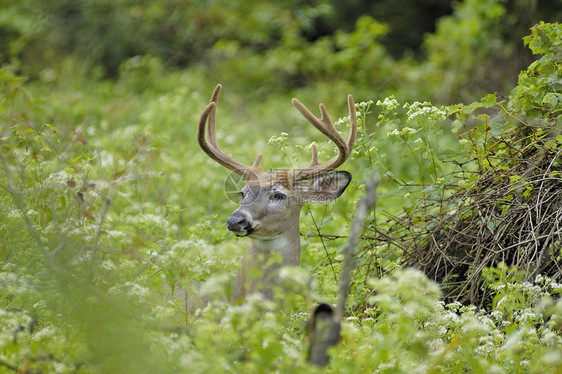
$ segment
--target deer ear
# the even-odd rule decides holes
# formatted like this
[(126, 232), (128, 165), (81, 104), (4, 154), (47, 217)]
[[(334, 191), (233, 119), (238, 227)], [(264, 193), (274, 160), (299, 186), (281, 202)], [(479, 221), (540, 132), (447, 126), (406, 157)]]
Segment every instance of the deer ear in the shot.
[(308, 185), (305, 190), (305, 199), (307, 202), (328, 203), (338, 198), (345, 190), (351, 181), (352, 175), (346, 171), (336, 171), (318, 177), (308, 182)]

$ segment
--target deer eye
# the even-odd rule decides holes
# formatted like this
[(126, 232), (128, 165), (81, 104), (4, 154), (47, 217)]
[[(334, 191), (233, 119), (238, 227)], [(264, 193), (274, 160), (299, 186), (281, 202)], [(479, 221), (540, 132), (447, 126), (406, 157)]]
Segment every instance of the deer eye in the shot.
[(287, 196), (284, 194), (280, 192), (275, 192), (272, 196), (271, 194), (271, 199), (275, 201), (280, 201), (284, 200)]

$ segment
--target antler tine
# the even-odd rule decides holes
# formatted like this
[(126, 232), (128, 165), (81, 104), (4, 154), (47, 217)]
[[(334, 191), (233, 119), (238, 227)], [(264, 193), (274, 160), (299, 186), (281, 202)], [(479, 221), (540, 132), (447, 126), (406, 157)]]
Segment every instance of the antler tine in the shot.
[(296, 99), (292, 100), (293, 105), (300, 111), (302, 115), (324, 135), (334, 142), (338, 149), (338, 154), (331, 159), (321, 164), (318, 163), (318, 152), (315, 144), (312, 147), (312, 159), (309, 168), (293, 170), (293, 177), (295, 181), (311, 179), (312, 177), (323, 174), (335, 169), (345, 162), (351, 153), (357, 136), (357, 120), (354, 101), (351, 95), (348, 96), (348, 105), (350, 116), (350, 133), (347, 142), (335, 128), (330, 118), (324, 105), (320, 104), (321, 117), (320, 119), (313, 115), (301, 102)]
[(318, 152), (316, 144), (312, 144), (312, 155), (311, 164), (310, 162), (309, 168), (311, 168), (317, 165), (318, 165)]
[(355, 108), (355, 104), (352, 95), (348, 95), (348, 109), (350, 116), (350, 132), (347, 143), (348, 145), (349, 154), (351, 154), (352, 149), (353, 151), (354, 144), (356, 140), (358, 128), (357, 117), (357, 113)]
[(333, 141), (339, 149), (342, 148), (342, 149), (346, 147), (346, 143), (342, 136), (337, 131), (334, 127), (325, 107), (324, 104), (320, 104), (319, 106), (321, 113), (321, 119), (318, 118), (313, 114), (297, 99), (293, 97), (292, 103), (307, 120), (323, 134)]
[[(219, 83), (215, 88), (211, 97), (210, 103), (206, 106), (201, 115), (198, 123), (197, 132), (197, 139), (200, 146), (207, 155), (218, 163), (227, 168), (243, 176), (246, 176), (246, 171), (253, 168), (238, 161), (224, 153), (217, 144), (215, 127), (216, 107), (219, 94), (222, 87)], [(253, 166), (256, 167), (259, 163), (260, 155)]]
[[(216, 110), (212, 110), (209, 116), (209, 120), (207, 122), (207, 129), (208, 137), (210, 142), (215, 148), (219, 148), (216, 139), (215, 124)], [(222, 84), (217, 84), (211, 96), (210, 103), (214, 103), (217, 105), (220, 92), (222, 88)]]

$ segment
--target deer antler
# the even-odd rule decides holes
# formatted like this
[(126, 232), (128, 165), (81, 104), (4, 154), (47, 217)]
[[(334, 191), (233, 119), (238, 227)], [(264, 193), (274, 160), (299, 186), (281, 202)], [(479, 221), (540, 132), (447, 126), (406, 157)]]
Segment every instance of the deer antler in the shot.
[(219, 83), (215, 88), (211, 97), (210, 103), (206, 106), (201, 115), (198, 123), (197, 134), (197, 139), (200, 146), (207, 155), (218, 163), (227, 168), (243, 176), (248, 177), (248, 170), (258, 171), (260, 161), (262, 156), (260, 155), (257, 157), (252, 166), (244, 164), (225, 154), (218, 145), (216, 140), (215, 123), (216, 109), (218, 97), (222, 87)]
[(313, 153), (311, 163), (307, 168), (301, 169), (294, 169), (292, 173), (294, 181), (298, 181), (307, 180), (335, 169), (344, 163), (351, 153), (357, 136), (357, 119), (354, 101), (351, 95), (348, 95), (348, 105), (350, 116), (350, 132), (347, 142), (335, 128), (323, 104), (319, 105), (321, 115), (320, 119), (311, 113), (300, 101), (295, 98), (291, 99), (293, 104), (309, 122), (336, 145), (338, 149), (338, 154), (331, 159), (321, 164), (318, 163), (318, 152), (316, 147), (313, 143), (312, 149)]
[[(310, 165), (305, 169), (283, 170), (274, 174), (267, 174), (274, 179), (282, 179), (285, 183), (294, 182), (311, 179), (335, 169), (345, 162), (351, 153), (356, 139), (357, 131), (357, 121), (354, 101), (351, 95), (348, 95), (348, 103), (350, 118), (350, 132), (347, 142), (335, 128), (324, 105), (320, 103), (321, 119), (317, 118), (297, 99), (292, 100), (293, 104), (309, 122), (336, 145), (339, 153), (331, 159), (323, 163), (318, 163), (318, 153), (316, 145), (312, 146), (313, 155)], [(219, 94), (222, 87), (219, 83), (214, 90), (209, 104), (204, 109), (199, 120), (197, 131), (197, 139), (200, 146), (206, 154), (218, 163), (248, 179), (254, 178), (258, 174), (265, 173), (259, 165), (262, 156), (258, 155), (252, 166), (244, 164), (225, 154), (218, 145), (216, 139), (215, 124), (216, 108)]]

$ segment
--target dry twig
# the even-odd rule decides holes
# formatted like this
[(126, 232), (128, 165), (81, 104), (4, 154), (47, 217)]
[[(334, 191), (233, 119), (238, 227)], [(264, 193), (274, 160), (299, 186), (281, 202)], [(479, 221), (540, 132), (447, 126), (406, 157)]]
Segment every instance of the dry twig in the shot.
[(376, 203), (376, 187), (378, 183), (378, 178), (367, 184), (365, 196), (359, 201), (354, 219), (352, 225), (348, 243), (344, 251), (344, 259), (338, 295), (338, 302), (335, 311), (327, 304), (320, 304), (315, 310), (309, 323), (311, 332), (308, 362), (318, 366), (325, 366), (329, 361), (329, 357), (327, 351), (330, 347), (336, 345), (339, 340), (341, 324), (345, 311), (345, 307), (351, 284), (351, 274), (355, 266), (355, 261), (356, 249), (360, 239), (360, 235), (363, 228), (363, 224), (368, 213)]

